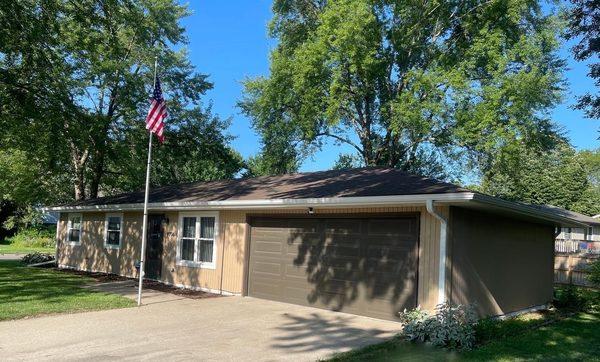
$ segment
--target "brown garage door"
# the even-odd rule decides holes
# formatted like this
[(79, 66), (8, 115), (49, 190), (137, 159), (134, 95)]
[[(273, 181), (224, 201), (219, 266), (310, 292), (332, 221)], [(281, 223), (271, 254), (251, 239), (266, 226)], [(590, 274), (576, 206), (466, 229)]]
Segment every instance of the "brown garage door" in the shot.
[(255, 297), (310, 306), (387, 319), (395, 319), (398, 311), (417, 306), (418, 222), (416, 216), (372, 217), (338, 217), (258, 217), (251, 219), (251, 233), (248, 284), (248, 294)]

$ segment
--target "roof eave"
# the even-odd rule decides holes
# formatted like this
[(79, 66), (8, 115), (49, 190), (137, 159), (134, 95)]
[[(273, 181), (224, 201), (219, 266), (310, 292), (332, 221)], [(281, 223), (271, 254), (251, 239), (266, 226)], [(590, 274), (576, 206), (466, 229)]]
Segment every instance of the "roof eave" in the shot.
[(565, 226), (572, 226), (587, 227), (589, 224), (561, 215), (556, 212), (541, 210), (533, 206), (505, 200), (483, 194), (475, 193), (472, 202), (495, 207), (501, 209), (509, 210), (513, 213), (551, 222), (558, 225)]
[[(478, 193), (470, 192), (404, 195), (349, 197), (321, 198), (293, 199), (241, 200), (206, 201), (189, 201), (149, 203), (147, 208), (154, 211), (163, 210), (231, 210), (258, 209), (317, 207), (333, 208), (338, 207), (364, 207), (402, 205), (420, 205), (432, 200), (439, 204), (451, 204), (474, 203), (487, 208), (499, 209), (564, 226), (590, 226), (587, 224), (558, 214), (554, 212), (541, 210), (532, 206), (509, 201)], [(44, 208), (45, 211), (72, 212), (115, 211), (143, 211), (143, 203), (126, 204), (91, 205), (79, 206), (61, 206)]]
[[(428, 194), (405, 195), (350, 197), (320, 198), (295, 199), (239, 200), (209, 201), (189, 201), (149, 203), (148, 210), (180, 210), (203, 209), (244, 209), (277, 208), (316, 207), (322, 206), (335, 207), (370, 206), (393, 205), (420, 204), (432, 199), (439, 203), (452, 203), (467, 202), (473, 198), (474, 193), (466, 192), (458, 193)], [(126, 204), (89, 205), (79, 206), (60, 206), (43, 208), (46, 211), (68, 212), (73, 211), (130, 211), (143, 210), (143, 203)]]

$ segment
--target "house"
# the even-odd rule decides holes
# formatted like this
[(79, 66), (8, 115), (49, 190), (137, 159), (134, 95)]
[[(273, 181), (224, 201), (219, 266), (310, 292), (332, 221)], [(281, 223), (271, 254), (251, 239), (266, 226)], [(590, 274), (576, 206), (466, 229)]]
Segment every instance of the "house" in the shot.
[(599, 215), (592, 217), (572, 211), (567, 210), (563, 210), (563, 213), (568, 213), (570, 217), (588, 225), (587, 227), (562, 227), (557, 230), (557, 235), (555, 245), (555, 251), (559, 253), (572, 253), (595, 254), (600, 254), (600, 220)]
[[(439, 303), (449, 300), (458, 303), (476, 303), (480, 315), (500, 315), (545, 305), (552, 299), (555, 227), (588, 227), (583, 223), (559, 212), (502, 200), (453, 185), (387, 168), (364, 168), (185, 184), (155, 188), (150, 192), (146, 277), (172, 285), (218, 293), (233, 294), (330, 309), (378, 318), (395, 319), (400, 311), (418, 306), (431, 310)], [(140, 252), (144, 192), (136, 192), (82, 201), (47, 209), (59, 212), (57, 257), (60, 267), (118, 274), (135, 278)]]

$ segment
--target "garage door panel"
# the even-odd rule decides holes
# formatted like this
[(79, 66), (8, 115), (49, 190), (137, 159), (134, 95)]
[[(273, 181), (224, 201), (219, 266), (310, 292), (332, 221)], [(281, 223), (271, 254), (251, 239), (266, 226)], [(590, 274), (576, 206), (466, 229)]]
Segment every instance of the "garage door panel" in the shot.
[(324, 227), (324, 231), (326, 235), (335, 235), (339, 234), (343, 235), (354, 234), (361, 234), (361, 223), (356, 220), (352, 219), (329, 219), (323, 221)]
[(368, 223), (368, 231), (370, 235), (386, 235), (395, 236), (400, 235), (409, 236), (414, 235), (415, 231), (414, 228), (415, 224), (412, 220), (404, 219), (371, 219)]
[(261, 218), (252, 220), (248, 290), (250, 296), (336, 310), (386, 319), (397, 319), (397, 311), (416, 306), (416, 280), (418, 241), (418, 219), (412, 216), (389, 218), (338, 218), (334, 217), (320, 218)]
[(280, 263), (270, 262), (255, 262), (253, 265), (253, 271), (258, 272), (269, 273), (277, 275), (281, 274), (281, 265)]

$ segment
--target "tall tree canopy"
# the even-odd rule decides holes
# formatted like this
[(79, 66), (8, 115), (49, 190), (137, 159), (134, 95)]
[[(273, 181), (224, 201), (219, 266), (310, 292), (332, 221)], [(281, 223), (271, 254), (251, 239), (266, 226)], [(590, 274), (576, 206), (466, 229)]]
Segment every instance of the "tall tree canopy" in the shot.
[(507, 199), (535, 204), (548, 204), (576, 211), (590, 215), (600, 214), (600, 150), (575, 152), (570, 146), (565, 144), (550, 152), (543, 154), (530, 151), (498, 159), (493, 170), (486, 174), (480, 187), (482, 191)]
[[(3, 3), (0, 8), (0, 22), (4, 25), (0, 35), (0, 103), (0, 162), (20, 171), (16, 164), (25, 160), (36, 165), (28, 176), (39, 183), (64, 185), (59, 193), (49, 186), (31, 202), (52, 202), (93, 197), (104, 194), (141, 188), (143, 184), (147, 136), (144, 125), (153, 78), (154, 56), (159, 58), (159, 72), (170, 114), (166, 130), (166, 144), (155, 152), (153, 182), (157, 184), (231, 177), (242, 168), (242, 159), (229, 145), (231, 138), (224, 132), (229, 123), (211, 114), (211, 108), (202, 106), (202, 97), (212, 86), (206, 75), (196, 72), (187, 56), (185, 29), (178, 23), (189, 11), (176, 0), (19, 0)], [(16, 172), (0, 172), (6, 183), (16, 182)]]
[(448, 166), (452, 160), (471, 161), (471, 165), (485, 173), (499, 154), (519, 152), (524, 149), (544, 150), (553, 147), (559, 138), (545, 112), (561, 97), (563, 62), (556, 57), (558, 24), (556, 17), (544, 15), (537, 1), (522, 0), (448, 1), (342, 0), (275, 0), (268, 32), (279, 41), (270, 58), (270, 75), (245, 81), (245, 95), (240, 105), (262, 137), (262, 169), (272, 173), (284, 172), (297, 165), (296, 161), (319, 148), (326, 139), (351, 146), (365, 165), (385, 165), (436, 176), (445, 176), (453, 167)]
[[(594, 79), (595, 85), (600, 91), (600, 64), (597, 59), (600, 55), (600, 1), (596, 0), (571, 0), (573, 6), (567, 14), (569, 29), (566, 36), (570, 39), (577, 39), (577, 43), (573, 48), (573, 53), (576, 59), (581, 61), (590, 60), (589, 69), (589, 76)], [(579, 98), (577, 108), (581, 109), (586, 111), (586, 115), (591, 118), (600, 118), (600, 98), (598, 92), (594, 93), (589, 92)]]

